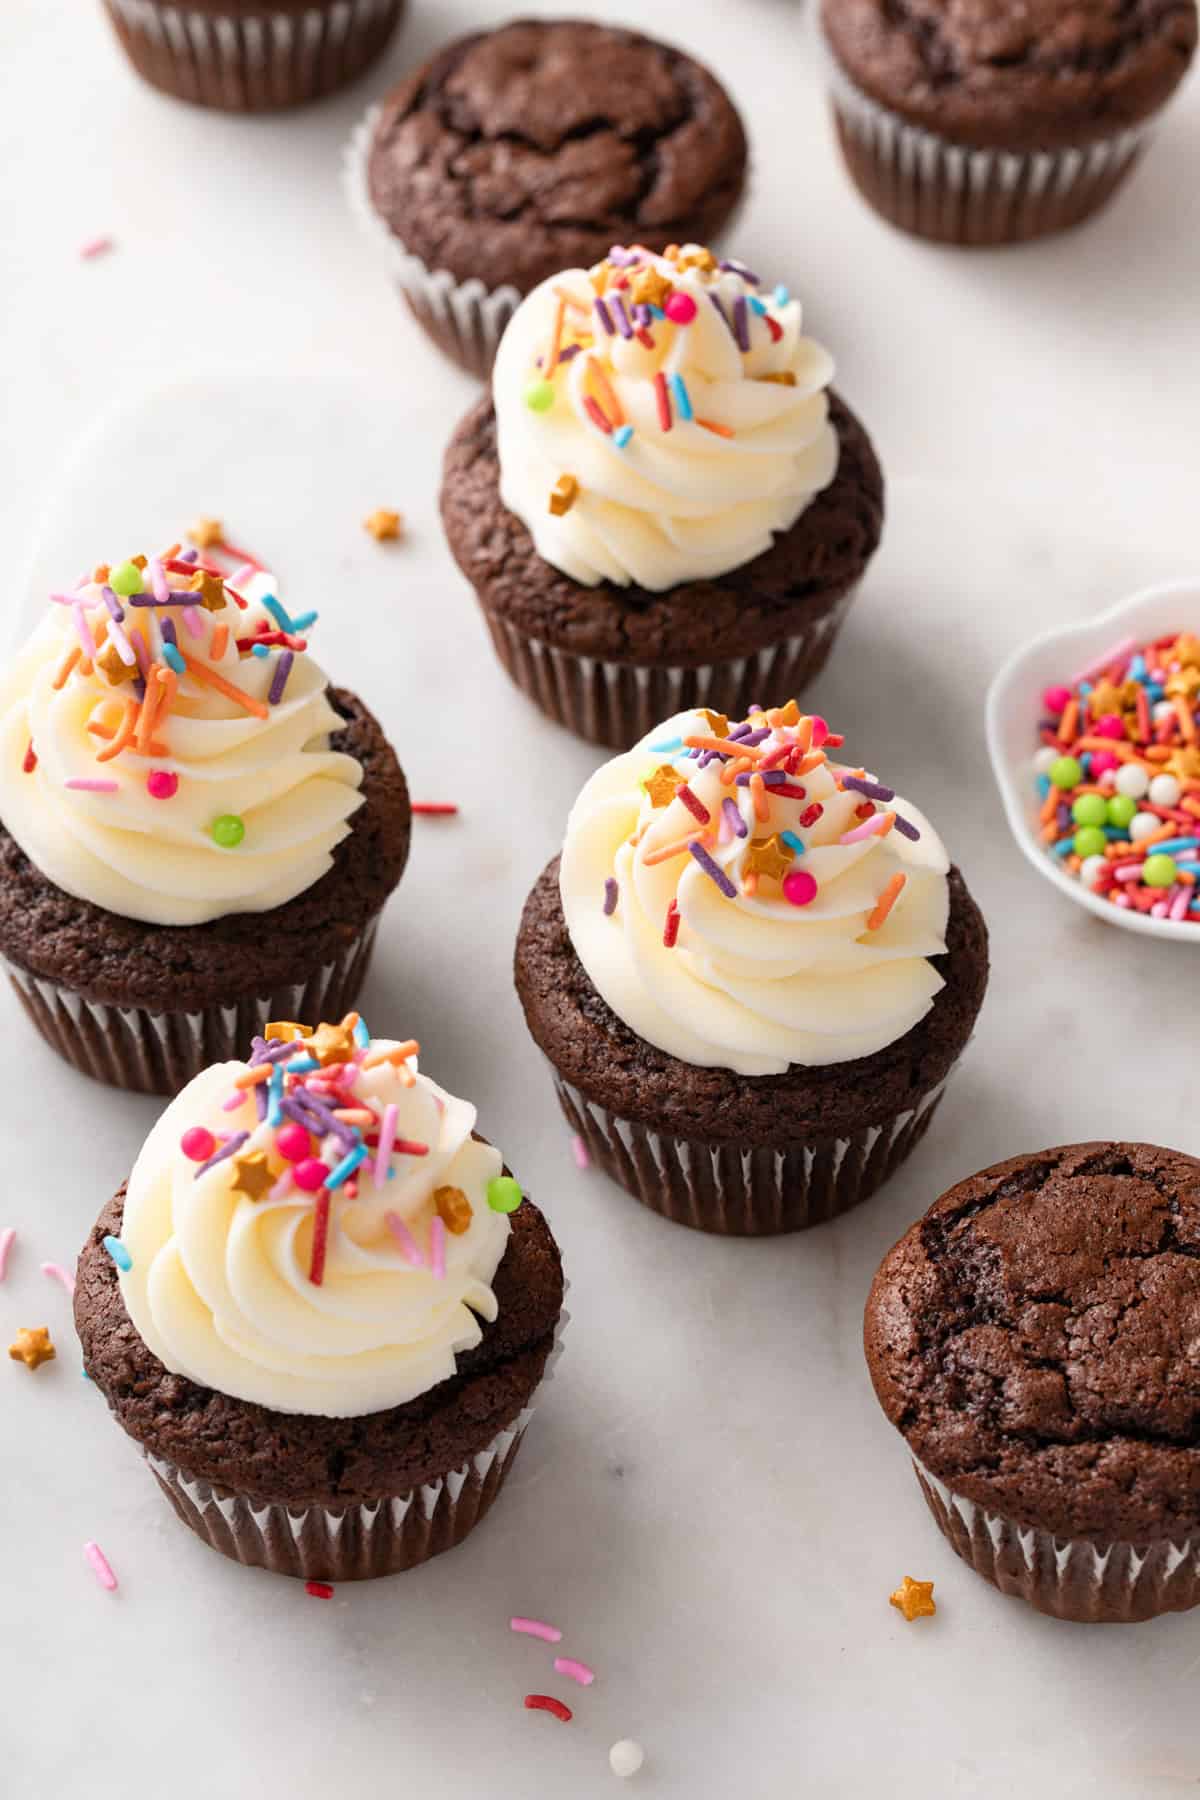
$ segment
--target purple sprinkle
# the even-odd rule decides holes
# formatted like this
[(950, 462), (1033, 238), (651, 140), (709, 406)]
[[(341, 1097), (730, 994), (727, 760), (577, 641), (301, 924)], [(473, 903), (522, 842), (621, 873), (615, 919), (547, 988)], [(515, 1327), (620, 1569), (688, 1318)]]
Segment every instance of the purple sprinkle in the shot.
[(897, 814), (895, 820), (895, 829), (911, 841), (918, 841), (921, 835), (919, 829), (901, 815)]
[(197, 604), (198, 594), (192, 590), (178, 590), (168, 589), (166, 598), (161, 600), (150, 594), (143, 593), (129, 597), (129, 604), (136, 607), (161, 608), (173, 606), (193, 606)]
[(288, 1060), (302, 1048), (298, 1039), (271, 1043), (260, 1037), (253, 1039), (253, 1048), (250, 1062), (252, 1067), (262, 1063), (276, 1063)]
[(1056, 824), (1060, 833), (1065, 832), (1072, 822), (1072, 816), (1071, 807), (1061, 800), (1056, 807)]
[(167, 618), (160, 622), (160, 628), (164, 641), (177, 648), (177, 636), (175, 624), (171, 619)]
[(733, 328), (731, 326), (728, 318), (716, 294), (709, 289), (707, 296), (717, 313), (728, 330), (732, 333)]
[(630, 340), (633, 336), (633, 328), (623, 301), (621, 297), (617, 296), (613, 298), (612, 309), (616, 317), (617, 325), (623, 339)]
[(105, 605), (111, 617), (118, 623), (122, 622), (125, 616), (122, 608), (113, 590), (108, 586), (103, 586), (102, 591), (102, 597)]
[(743, 264), (730, 260), (722, 260), (719, 264), (720, 270), (736, 274), (746, 281), (755, 286), (761, 285), (760, 278)]
[(698, 842), (694, 840), (689, 845), (689, 851), (699, 865), (727, 898), (736, 898), (737, 889), (724, 872)]
[(282, 699), (294, 660), (294, 653), (289, 649), (283, 651), (277, 662), (268, 693), (268, 704), (277, 705)]
[(789, 778), (785, 770), (771, 770), (763, 773), (762, 778), (765, 785), (772, 786), (786, 782)]
[(189, 548), (182, 551), (177, 560), (187, 563), (195, 563), (198, 559), (199, 551), (194, 548)]
[(744, 353), (750, 350), (750, 339), (747, 301), (744, 296), (738, 296), (734, 303), (733, 314), (733, 332), (739, 347)]
[(139, 675), (133, 679), (132, 686), (133, 692), (139, 703), (144, 700), (146, 691), (146, 683), (142, 676)]
[(857, 776), (845, 776), (843, 780), (843, 787), (853, 789), (874, 800), (887, 802), (895, 799), (895, 791), (883, 785)]
[(197, 1179), (217, 1164), (235, 1154), (248, 1139), (250, 1135), (249, 1131), (243, 1130), (228, 1138), (218, 1151), (196, 1169), (194, 1179)]
[(638, 253), (622, 246), (612, 246), (609, 251), (607, 260), (619, 267), (627, 267), (632, 266), (640, 260)]
[(654, 317), (652, 308), (647, 303), (639, 303), (634, 306), (633, 316), (637, 324), (645, 328), (649, 327)]
[(761, 727), (751, 730), (747, 730), (745, 734), (734, 739), (734, 734), (730, 732), (730, 740), (734, 741), (739, 748), (755, 747), (771, 735), (771, 727)]
[(732, 799), (727, 797), (722, 802), (723, 813), (735, 835), (740, 838), (745, 838), (748, 834), (748, 828), (736, 804)]
[(611, 876), (605, 879), (605, 894), (603, 910), (605, 916), (611, 916), (615, 911), (617, 905), (619, 889), (617, 881)]
[(254, 1095), (257, 1118), (260, 1122), (266, 1118), (268, 1108), (267, 1083), (261, 1082), (254, 1087)]
[(594, 302), (594, 309), (607, 335), (612, 336), (616, 332), (611, 315), (607, 306), (602, 298), (597, 297)]
[(560, 351), (558, 360), (560, 364), (570, 361), (580, 353), (582, 346), (578, 343), (569, 345)]

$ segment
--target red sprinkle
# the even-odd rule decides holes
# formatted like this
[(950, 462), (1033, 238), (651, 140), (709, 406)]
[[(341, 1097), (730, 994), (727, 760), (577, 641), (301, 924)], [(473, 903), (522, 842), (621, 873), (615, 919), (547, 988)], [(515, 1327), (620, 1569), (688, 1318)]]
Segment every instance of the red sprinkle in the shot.
[(649, 331), (644, 327), (638, 327), (635, 334), (642, 345), (646, 348), (652, 350), (655, 348), (655, 342)]
[(776, 320), (768, 314), (766, 316), (766, 322), (772, 338), (772, 342), (779, 342), (783, 335), (783, 330)]
[(247, 610), (249, 604), (239, 593), (234, 590), (226, 583), (224, 588), (225, 594), (232, 598), (241, 610)]
[(676, 791), (676, 796), (701, 824), (708, 824), (711, 818), (711, 813), (707, 808), (690, 789), (685, 782)]
[(666, 917), (663, 935), (663, 942), (665, 947), (670, 948), (674, 947), (678, 936), (680, 921), (680, 917), (676, 901), (673, 898), (669, 905)]
[(799, 816), (798, 823), (803, 829), (811, 828), (823, 814), (824, 809), (821, 803), (815, 802)]
[(24, 773), (32, 773), (37, 767), (37, 756), (30, 739), (23, 759), (22, 768)]
[(612, 435), (613, 426), (608, 417), (591, 395), (584, 395), (584, 408), (594, 424), (607, 435)]
[(807, 798), (807, 790), (799, 784), (787, 782), (781, 783), (772, 783), (768, 790), (769, 794), (774, 797), (781, 797), (802, 800)]
[(574, 1717), (571, 1709), (554, 1697), (542, 1694), (527, 1694), (524, 1700), (525, 1709), (549, 1712), (562, 1722), (568, 1722)]
[(316, 1194), (314, 1209), (314, 1225), (309, 1280), (315, 1285), (323, 1285), (330, 1215), (330, 1192), (323, 1186)]
[(456, 803), (412, 803), (410, 811), (414, 814), (428, 816), (446, 816), (458, 814), (459, 808)]
[(305, 1583), (306, 1592), (312, 1597), (324, 1600), (332, 1599), (335, 1591), (333, 1586), (325, 1582), (314, 1580), (310, 1580)]
[(278, 630), (261, 631), (255, 636), (242, 637), (235, 640), (237, 649), (242, 653), (247, 653), (257, 644), (268, 646), (279, 646), (287, 648), (299, 654), (307, 650), (307, 640)]
[(424, 1156), (429, 1154), (429, 1148), (427, 1144), (396, 1137), (393, 1141), (393, 1150), (397, 1153), (415, 1156)]
[(659, 425), (664, 432), (672, 428), (673, 420), (671, 406), (665, 376), (661, 370), (654, 375), (654, 382), (657, 404)]

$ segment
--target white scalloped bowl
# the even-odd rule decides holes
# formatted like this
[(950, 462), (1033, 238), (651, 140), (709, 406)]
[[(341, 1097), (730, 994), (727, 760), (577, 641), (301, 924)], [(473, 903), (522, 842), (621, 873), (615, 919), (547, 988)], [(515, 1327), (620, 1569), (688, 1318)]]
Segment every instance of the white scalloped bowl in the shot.
[(1038, 810), (1032, 763), (1039, 744), (1038, 723), (1043, 714), (1041, 695), (1048, 685), (1067, 683), (1130, 637), (1148, 639), (1187, 629), (1200, 636), (1200, 578), (1174, 581), (1148, 588), (1105, 612), (1079, 622), (1049, 630), (1018, 650), (997, 673), (988, 691), (986, 713), (988, 749), (1010, 827), (1019, 847), (1039, 874), (1077, 904), (1112, 925), (1157, 938), (1174, 938), (1200, 947), (1200, 925), (1161, 919), (1115, 906), (1089, 891), (1044, 850), (1038, 831)]

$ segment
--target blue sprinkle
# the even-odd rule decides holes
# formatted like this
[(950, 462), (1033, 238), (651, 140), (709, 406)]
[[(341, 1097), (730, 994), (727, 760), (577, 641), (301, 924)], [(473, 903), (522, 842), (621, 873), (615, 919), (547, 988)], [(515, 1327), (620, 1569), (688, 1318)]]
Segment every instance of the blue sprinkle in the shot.
[(82, 1377), (86, 1381), (90, 1381), (91, 1379), (86, 1369), (82, 1368), (80, 1372)]
[(785, 285), (781, 284), (775, 288), (773, 297), (777, 307), (781, 308), (787, 306), (790, 301), (790, 293), (788, 289)]
[(1185, 836), (1155, 844), (1152, 848), (1152, 854), (1162, 854), (1173, 855), (1177, 852), (1200, 847), (1200, 838), (1193, 836)]
[(683, 740), (680, 736), (669, 741), (649, 746), (650, 751), (655, 754), (671, 752), (683, 748)]
[(296, 617), (292, 622), (291, 630), (295, 632), (301, 632), (310, 628), (319, 619), (319, 613), (314, 610)]
[(1147, 672), (1147, 665), (1143, 655), (1139, 653), (1131, 659), (1128, 672), (1129, 677), (1136, 680), (1143, 680)]
[(270, 647), (264, 644), (257, 643), (252, 646), (252, 654), (260, 658), (266, 658), (270, 653)]
[(1050, 853), (1059, 858), (1064, 858), (1073, 852), (1074, 837), (1071, 835), (1053, 845)]
[(1043, 800), (1046, 798), (1050, 791), (1052, 784), (1047, 774), (1039, 774), (1036, 778), (1036, 788), (1039, 798)]
[(121, 1241), (116, 1236), (108, 1235), (102, 1239), (103, 1247), (108, 1253), (114, 1262), (122, 1271), (127, 1272), (131, 1270), (133, 1265), (131, 1255)]
[(273, 1066), (268, 1085), (268, 1101), (267, 1122), (270, 1127), (277, 1127), (282, 1121), (281, 1103), (283, 1096), (284, 1071), (282, 1063), (277, 1063)]
[(181, 653), (176, 647), (164, 641), (162, 652), (164, 660), (177, 675), (184, 676), (187, 671), (187, 666)]
[(660, 320), (665, 318), (665, 313), (661, 307), (651, 304), (649, 310), (653, 317)]
[(619, 450), (624, 449), (632, 439), (633, 433), (633, 427), (626, 424), (617, 429), (613, 434), (613, 444)]
[(273, 594), (267, 594), (260, 597), (261, 603), (275, 621), (279, 628), (288, 633), (294, 632), (295, 627), (293, 621), (281, 604)]
[(1148, 699), (1151, 703), (1155, 703), (1164, 698), (1165, 694), (1165, 687), (1160, 683), (1149, 683), (1147, 686), (1147, 695)]
[(317, 1069), (320, 1065), (316, 1059), (310, 1056), (304, 1056), (288, 1060), (288, 1070), (289, 1074), (307, 1073)]
[(330, 1173), (325, 1182), (326, 1189), (333, 1190), (341, 1186), (361, 1163), (366, 1160), (368, 1153), (366, 1146), (360, 1144), (343, 1158)]
[(670, 376), (670, 384), (680, 418), (686, 422), (690, 422), (694, 416), (689, 394), (682, 376), (677, 373)]
[(371, 1036), (368, 1028), (360, 1016), (352, 1031), (355, 1043), (359, 1049), (367, 1049), (371, 1042)]
[(749, 296), (749, 305), (756, 315), (761, 316), (766, 316), (768, 310), (764, 301), (760, 298), (756, 296)]
[(802, 840), (794, 833), (790, 831), (784, 831), (779, 834), (782, 841), (790, 846), (797, 855), (803, 855), (805, 851), (805, 846)]

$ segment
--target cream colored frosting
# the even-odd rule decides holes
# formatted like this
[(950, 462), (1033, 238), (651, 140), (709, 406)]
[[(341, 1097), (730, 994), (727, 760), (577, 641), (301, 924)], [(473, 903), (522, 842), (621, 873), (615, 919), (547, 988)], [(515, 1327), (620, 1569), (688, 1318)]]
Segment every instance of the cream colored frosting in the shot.
[[(375, 1185), (373, 1153), (356, 1173), (357, 1198), (342, 1185), (334, 1192), (323, 1280), (310, 1279), (315, 1196), (294, 1186), (278, 1198), (252, 1198), (236, 1189), (238, 1160), (264, 1152), (273, 1177), (289, 1167), (275, 1149), (276, 1127), (258, 1120), (250, 1096), (232, 1113), (223, 1108), (245, 1063), (215, 1065), (194, 1079), (168, 1107), (147, 1139), (128, 1183), (121, 1237), (133, 1265), (119, 1277), (125, 1306), (140, 1337), (169, 1370), (227, 1395), (286, 1412), (350, 1418), (403, 1404), (455, 1374), (456, 1356), (481, 1342), (480, 1318), (493, 1320), (498, 1310), (490, 1285), (509, 1241), (509, 1220), (487, 1204), (487, 1185), (503, 1168), (498, 1151), (472, 1138), (475, 1107), (449, 1095), (422, 1074), (408, 1087), (393, 1063), (358, 1071), (351, 1086), (355, 1100), (382, 1118), (386, 1106), (396, 1105), (400, 1139), (430, 1146), (428, 1155), (393, 1154), (394, 1179)], [(457, 1186), (472, 1205), (467, 1230), (444, 1233), (445, 1275), (430, 1267), (436, 1188)], [(181, 1148), (183, 1133), (200, 1125), (214, 1133), (250, 1131), (244, 1146), (202, 1174)], [(408, 1230), (421, 1264), (410, 1261), (384, 1216), (391, 1212)]]
[[(678, 264), (646, 253), (642, 264), (696, 305), (690, 323), (655, 316), (645, 328), (652, 345), (615, 327), (622, 306), (629, 315), (637, 271), (606, 265), (600, 297), (587, 271), (575, 269), (539, 286), (522, 302), (501, 340), (493, 377), (502, 500), (530, 531), (540, 556), (582, 584), (637, 584), (651, 591), (728, 572), (768, 549), (774, 534), (789, 529), (836, 471), (840, 446), (828, 419), (827, 388), (835, 370), (829, 352), (801, 333), (801, 305), (779, 292), (762, 291), (741, 272)], [(570, 357), (548, 369), (556, 314), (563, 293), (578, 304), (567, 308), (562, 342)], [(632, 435), (607, 434), (588, 411), (589, 397), (612, 417), (614, 399)], [(578, 485), (574, 503), (559, 517), (550, 511), (550, 490), (566, 474)], [(555, 391), (550, 410), (536, 411), (528, 403), (530, 387), (548, 376)], [(654, 377), (663, 375), (672, 422), (664, 431)], [(597, 310), (598, 299), (615, 325), (610, 336)], [(741, 321), (750, 347), (740, 349), (734, 329)], [(682, 259), (707, 256), (689, 246)], [(632, 284), (623, 291), (612, 285), (622, 277)]]
[[(251, 603), (244, 613), (228, 602), (217, 611), (190, 610), (191, 627), (180, 612), (124, 606), (124, 632), (146, 631), (148, 655), (161, 660), (160, 620), (173, 620), (181, 651), (207, 665), (266, 709), (261, 719), (188, 672), (179, 677), (176, 698), (156, 738), (162, 753), (140, 755), (132, 744), (111, 761), (96, 761), (104, 742), (88, 726), (117, 727), (133, 687), (128, 679), (113, 683), (96, 665), (56, 686), (56, 676), (78, 639), (73, 607), (56, 603), (0, 682), (0, 819), (33, 863), (62, 890), (128, 918), (164, 925), (197, 924), (229, 914), (269, 910), (311, 887), (328, 869), (351, 814), (362, 804), (360, 764), (329, 748), (329, 736), (342, 723), (328, 701), (326, 676), (308, 652), (296, 654), (279, 704), (268, 701), (281, 650), (263, 657), (238, 652), (236, 639), (275, 625), (261, 599), (278, 591), (265, 572), (238, 591)], [(109, 624), (101, 587), (93, 582), (74, 591), (93, 637)], [(246, 835), (234, 849), (219, 846), (210, 828), (224, 814), (242, 818)], [(146, 783), (153, 770), (178, 777), (171, 798), (153, 798)], [(75, 780), (114, 782), (116, 791), (95, 791), (67, 786)], [(227, 642), (220, 656), (212, 656), (214, 634), (224, 627)], [(38, 761), (31, 772), (24, 767), (31, 742)]]
[[(722, 759), (701, 764), (678, 745), (689, 735), (711, 732), (708, 715), (692, 711), (669, 720), (631, 751), (603, 765), (587, 783), (569, 816), (559, 881), (571, 941), (590, 979), (614, 1012), (644, 1040), (689, 1064), (727, 1068), (748, 1076), (780, 1074), (791, 1065), (829, 1065), (869, 1055), (894, 1042), (925, 1016), (944, 982), (928, 959), (944, 952), (949, 903), (948, 858), (938, 835), (916, 808), (898, 797), (877, 804), (879, 823), (892, 811), (920, 834), (914, 841), (896, 828), (843, 845), (839, 840), (865, 823), (856, 813), (867, 804), (863, 793), (839, 785), (852, 768), (827, 759), (789, 782), (804, 788), (806, 798), (767, 797), (767, 821), (756, 820), (751, 788), (721, 783)], [(756, 892), (747, 891), (748, 854), (754, 845), (787, 830), (804, 846), (785, 867), (812, 876), (818, 889), (808, 905), (788, 902), (781, 879), (758, 875)], [(654, 864), (654, 853), (707, 830), (706, 851), (737, 892), (728, 898), (688, 850)], [(653, 780), (664, 767), (681, 777), (711, 822), (706, 828), (680, 798), (656, 807), (641, 784), (648, 779), (665, 793), (675, 777)], [(905, 880), (886, 920), (873, 930), (868, 922), (900, 874)], [(678, 908), (678, 936), (672, 949), (663, 943), (671, 903)], [(606, 880), (617, 882), (617, 907), (607, 917), (603, 907)], [(788, 727), (765, 738), (759, 750), (769, 752), (789, 740)], [(737, 836), (723, 804), (732, 799), (747, 836)], [(806, 828), (798, 819), (817, 803), (822, 815)]]

